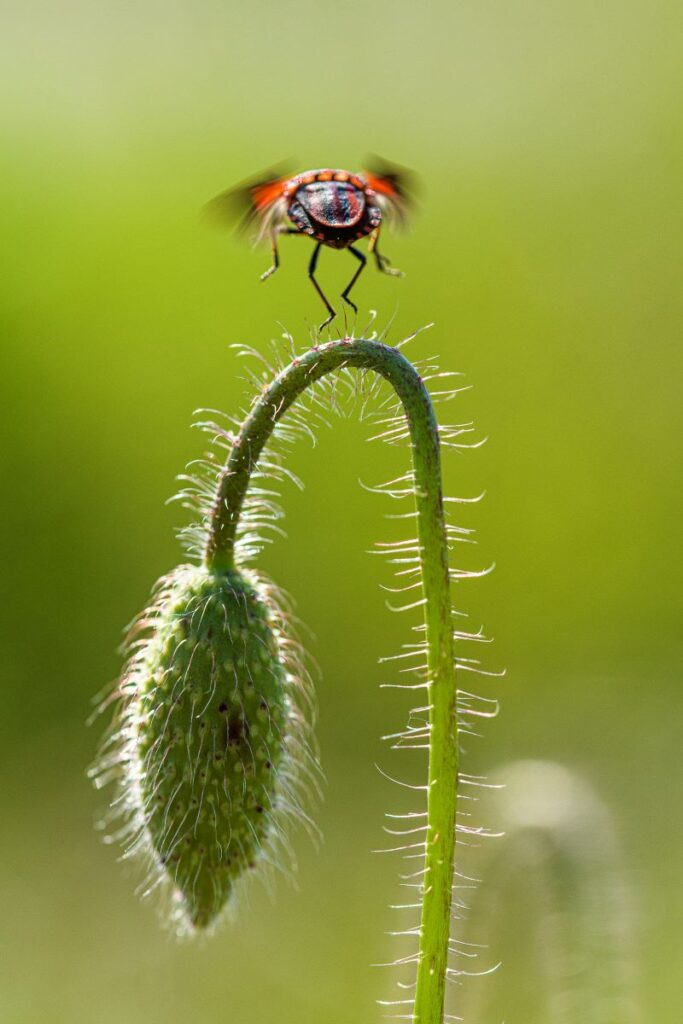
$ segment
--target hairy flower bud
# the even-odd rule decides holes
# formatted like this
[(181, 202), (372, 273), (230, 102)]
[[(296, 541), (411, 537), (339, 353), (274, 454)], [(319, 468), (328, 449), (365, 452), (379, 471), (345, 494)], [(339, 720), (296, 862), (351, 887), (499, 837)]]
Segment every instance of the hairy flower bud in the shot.
[(169, 883), (185, 924), (198, 929), (208, 926), (225, 906), (240, 876), (257, 862), (261, 850), (277, 830), (278, 812), (287, 801), (286, 784), (301, 718), (293, 693), (297, 683), (287, 670), (280, 633), (281, 621), (267, 589), (249, 574), (235, 570), (217, 573), (202, 567), (183, 566), (163, 583), (153, 609), (138, 621), (134, 634), (139, 638), (121, 685), (123, 699), (122, 756), (124, 795), (136, 847), (145, 850), (161, 883)]

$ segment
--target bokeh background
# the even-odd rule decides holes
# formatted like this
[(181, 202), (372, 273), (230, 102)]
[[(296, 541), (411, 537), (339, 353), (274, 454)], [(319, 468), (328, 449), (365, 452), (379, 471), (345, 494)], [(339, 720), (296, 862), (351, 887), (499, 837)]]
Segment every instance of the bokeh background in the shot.
[[(153, 580), (177, 562), (182, 509), (164, 505), (184, 464), (202, 452), (202, 437), (188, 428), (197, 406), (236, 410), (246, 391), (232, 342), (264, 346), (288, 328), (302, 348), (322, 309), (305, 276), (308, 244), (284, 240), (281, 272), (264, 286), (258, 281), (269, 257), (200, 224), (199, 209), (214, 193), (284, 158), (296, 165), (358, 167), (372, 151), (417, 169), (424, 188), (410, 233), (385, 237), (384, 250), (408, 275), (401, 282), (367, 271), (355, 293), (364, 318), (373, 307), (393, 340), (435, 320), (405, 351), (415, 359), (435, 355), (473, 387), (442, 412), (448, 421), (475, 421), (486, 446), (446, 458), (448, 493), (487, 496), (459, 518), (480, 540), (460, 558), (468, 568), (498, 565), (492, 576), (458, 585), (457, 604), (495, 638), (484, 664), (507, 675), (482, 687), (502, 697), (503, 713), (468, 755), (468, 765), (495, 778), (505, 763), (518, 757), (552, 759), (580, 774), (611, 810), (636, 923), (634, 980), (645, 1021), (677, 1020), (681, 1007), (680, 619), (682, 136), (680, 130), (683, 16), (676, 2), (405, 2), (111, 2), (4, 0), (0, 38), (2, 272), (0, 278), (2, 457), (2, 838), (0, 842), (0, 1019), (8, 1024), (307, 1021), (379, 1020), (392, 978), (372, 965), (398, 956), (388, 904), (400, 900), (397, 860), (370, 853), (384, 844), (381, 817), (406, 801), (375, 768), (419, 781), (421, 765), (389, 753), (378, 737), (402, 725), (408, 705), (396, 691), (380, 689), (396, 669), (376, 662), (410, 639), (408, 620), (386, 610), (387, 569), (365, 553), (377, 541), (399, 536), (390, 502), (361, 489), (400, 472), (407, 453), (365, 442), (369, 431), (352, 416), (295, 449), (290, 464), (307, 489), (285, 489), (288, 536), (265, 551), (260, 564), (294, 595), (321, 670), (319, 736), (327, 779), (319, 853), (299, 834), (298, 891), (282, 880), (271, 896), (255, 885), (235, 921), (209, 942), (178, 946), (134, 893), (134, 880), (92, 828), (106, 801), (85, 779), (101, 726), (85, 727), (93, 694), (116, 675), (121, 628), (145, 602)], [(506, 924), (489, 936), (492, 960), (504, 959), (484, 1020), (545, 1024), (544, 1000), (533, 984), (533, 948), (519, 956), (524, 876)], [(348, 255), (324, 252), (320, 280), (337, 295), (352, 269)]]

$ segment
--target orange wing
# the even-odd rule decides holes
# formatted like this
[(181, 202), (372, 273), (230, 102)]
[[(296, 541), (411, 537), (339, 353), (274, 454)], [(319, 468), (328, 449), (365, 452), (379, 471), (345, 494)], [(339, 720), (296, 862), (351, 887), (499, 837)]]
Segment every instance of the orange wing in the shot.
[(399, 224), (404, 224), (410, 210), (413, 206), (416, 187), (416, 178), (413, 172), (406, 168), (383, 160), (375, 156), (368, 160), (369, 170), (362, 172), (368, 184), (377, 194), (386, 210)]
[(246, 231), (254, 225), (256, 229), (254, 241), (258, 243), (278, 223), (286, 218), (286, 205), (283, 194), (284, 186), (290, 176), (271, 171), (259, 177), (242, 183), (220, 194), (208, 203), (205, 209), (208, 216), (215, 221), (238, 226), (239, 231)]
[(254, 212), (261, 213), (282, 197), (284, 184), (287, 178), (275, 178), (257, 182), (248, 187), (248, 193), (250, 197)]

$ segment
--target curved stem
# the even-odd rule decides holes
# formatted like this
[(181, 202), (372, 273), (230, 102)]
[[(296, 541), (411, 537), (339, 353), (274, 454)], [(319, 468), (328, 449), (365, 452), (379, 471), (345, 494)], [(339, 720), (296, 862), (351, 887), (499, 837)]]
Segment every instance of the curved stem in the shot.
[(442, 1024), (450, 926), (458, 771), (455, 670), (447, 543), (444, 519), (438, 429), (430, 397), (417, 371), (399, 351), (378, 342), (356, 339), (344, 339), (316, 346), (284, 368), (256, 401), (235, 440), (227, 463), (220, 477), (211, 516), (204, 558), (206, 566), (218, 572), (233, 568), (237, 527), (252, 472), (276, 424), (300, 394), (321, 377), (347, 366), (372, 370), (390, 382), (403, 405), (411, 440), (428, 658), (428, 702), (430, 709), (430, 736), (427, 821), (420, 944), (413, 1020), (415, 1024)]

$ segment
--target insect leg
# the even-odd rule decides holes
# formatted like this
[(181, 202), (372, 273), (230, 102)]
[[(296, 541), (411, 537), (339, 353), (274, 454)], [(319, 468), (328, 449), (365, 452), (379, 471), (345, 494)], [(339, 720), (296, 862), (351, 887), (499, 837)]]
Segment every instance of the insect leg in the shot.
[(329, 315), (325, 321), (321, 324), (319, 329), (321, 330), (331, 322), (336, 315), (336, 312), (330, 304), (319, 285), (315, 277), (315, 272), (319, 253), (322, 243), (318, 242), (315, 247), (309, 264), (308, 275), (312, 283), (326, 307), (328, 311)]
[(264, 281), (272, 275), (279, 267), (278, 237), (281, 234), (299, 235), (303, 233), (299, 229), (280, 226), (271, 233), (271, 244), (273, 259), (273, 263), (271, 267), (262, 274), (260, 279)]
[(380, 253), (377, 246), (379, 238), (379, 227), (371, 235), (368, 247), (368, 253), (374, 253), (377, 268), (380, 272), (388, 274), (392, 276), (404, 276), (403, 272), (390, 266), (391, 261), (386, 257)]
[(357, 314), (358, 308), (349, 297), (349, 293), (366, 265), (367, 259), (364, 253), (350, 245), (347, 250), (354, 255), (360, 262), (359, 266), (356, 270), (350, 282), (342, 293), (342, 299), (350, 305)]

